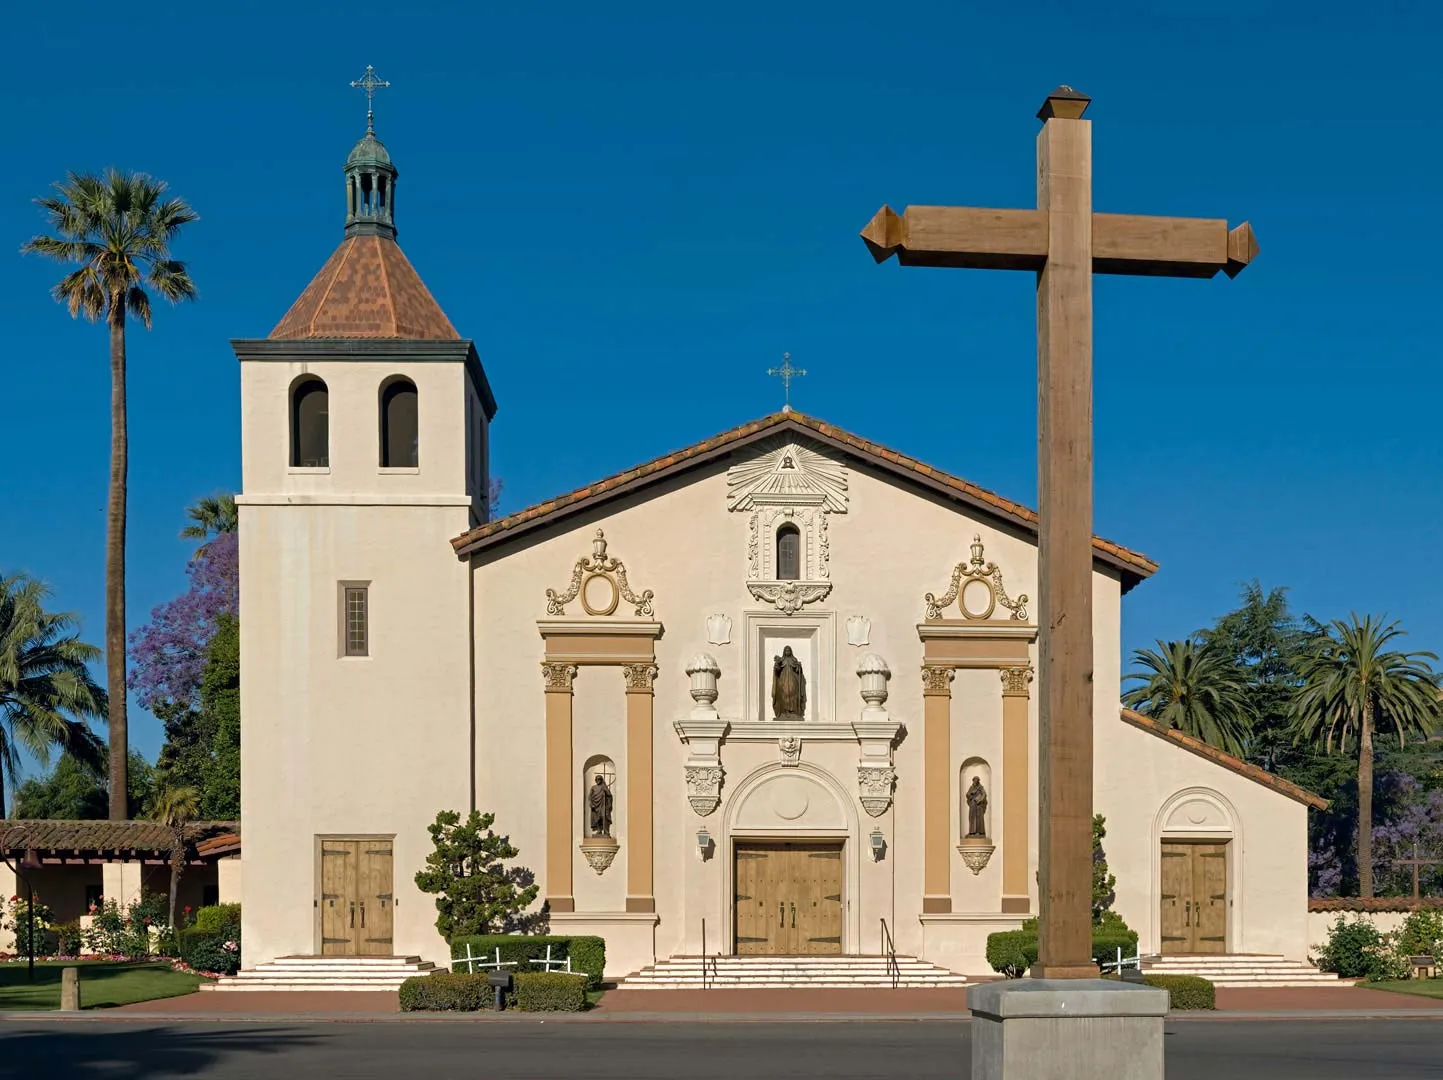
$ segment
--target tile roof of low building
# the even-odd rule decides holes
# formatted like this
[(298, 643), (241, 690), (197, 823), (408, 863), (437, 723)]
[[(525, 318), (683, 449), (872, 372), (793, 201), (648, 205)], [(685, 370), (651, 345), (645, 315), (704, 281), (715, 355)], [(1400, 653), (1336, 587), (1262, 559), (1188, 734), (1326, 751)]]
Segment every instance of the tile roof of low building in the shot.
[(1330, 805), (1328, 800), (1302, 787), (1155, 719), (1130, 709), (1122, 708), (1120, 714), (1123, 721), (1181, 747), (1250, 780), (1315, 809), (1324, 810)]
[[(918, 483), (1036, 534), (1038, 523), (1037, 511), (893, 450), (802, 413), (786, 410), (746, 423), (695, 444), (475, 528), (453, 539), (452, 545), (460, 557), (595, 506), (606, 499), (635, 490), (734, 451), (758, 439), (787, 431), (817, 439), (894, 475)], [(1123, 572), (1124, 591), (1157, 571), (1157, 563), (1142, 554), (1096, 536), (1093, 541), (1095, 556)]]
[(269, 339), (362, 338), (421, 340), (459, 340), (459, 335), (396, 242), (386, 235), (356, 234), (345, 238), (270, 334)]
[[(0, 822), (0, 852), (22, 853), (27, 849), (49, 852), (167, 852), (171, 844), (171, 830), (161, 822), (146, 820), (114, 821), (105, 820), (12, 819)], [(197, 822), (187, 825), (187, 838), (197, 844), (213, 836), (228, 834), (239, 838), (240, 822)]]

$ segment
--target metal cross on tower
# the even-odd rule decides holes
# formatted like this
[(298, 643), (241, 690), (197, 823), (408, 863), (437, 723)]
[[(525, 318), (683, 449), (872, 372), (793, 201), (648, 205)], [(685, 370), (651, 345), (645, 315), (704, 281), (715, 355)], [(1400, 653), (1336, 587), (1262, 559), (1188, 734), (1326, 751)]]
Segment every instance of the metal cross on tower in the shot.
[(806, 370), (793, 367), (790, 363), (790, 353), (784, 353), (783, 363), (780, 367), (768, 369), (768, 376), (781, 377), (784, 387), (784, 411), (790, 412), (790, 383), (793, 378), (801, 377), (807, 374)]
[(367, 129), (368, 133), (373, 133), (373, 100), (376, 90), (382, 88), (388, 88), (391, 84), (387, 81), (379, 79), (375, 74), (373, 66), (368, 65), (362, 78), (351, 82), (350, 87), (363, 89), (368, 100)]

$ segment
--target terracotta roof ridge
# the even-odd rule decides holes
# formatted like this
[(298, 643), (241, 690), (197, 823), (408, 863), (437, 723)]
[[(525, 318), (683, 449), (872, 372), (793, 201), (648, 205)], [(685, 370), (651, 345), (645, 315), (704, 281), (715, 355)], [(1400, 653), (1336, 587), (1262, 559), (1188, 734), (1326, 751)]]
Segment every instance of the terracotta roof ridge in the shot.
[[(378, 237), (375, 238), (377, 242), (377, 261), (383, 285), (382, 294), (386, 308), (389, 310), (392, 336), (401, 337), (400, 328), (396, 307), (396, 300), (392, 287), (387, 255), (389, 249), (384, 241), (389, 238)], [(389, 245), (399, 251), (399, 246), (392, 239)]]
[[(880, 468), (934, 488), (1013, 522), (1035, 532), (1038, 526), (1038, 514), (1029, 507), (968, 481), (809, 415), (788, 408), (745, 423), (711, 437), (468, 530), (450, 541), (458, 556), (463, 556), (489, 538), (552, 516), (591, 503), (611, 493), (731, 451), (731, 447), (789, 423), (833, 444), (836, 449), (867, 459)], [(1092, 539), (1094, 551), (1125, 573), (1142, 580), (1158, 569), (1156, 561), (1095, 534)], [(1124, 592), (1132, 586), (1124, 579)]]
[(331, 292), (342, 277), (342, 272), (354, 249), (355, 243), (360, 237), (345, 237), (337, 250), (341, 257), (334, 270), (329, 281), (306, 321), (306, 329), (309, 336), (316, 336), (316, 329), (315, 320), (324, 309)]
[(1218, 765), (1307, 806), (1321, 810), (1330, 806), (1329, 801), (1311, 791), (1195, 737), (1135, 710), (1122, 706), (1119, 711), (1120, 719), (1129, 724), (1190, 751)]

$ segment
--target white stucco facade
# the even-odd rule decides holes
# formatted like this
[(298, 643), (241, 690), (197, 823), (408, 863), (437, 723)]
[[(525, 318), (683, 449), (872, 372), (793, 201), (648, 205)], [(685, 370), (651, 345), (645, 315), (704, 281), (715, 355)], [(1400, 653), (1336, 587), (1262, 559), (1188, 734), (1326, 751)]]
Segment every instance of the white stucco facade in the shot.
[[(885, 944), (968, 974), (986, 974), (985, 937), (1037, 913), (1037, 704), (1035, 686), (1005, 705), (1006, 673), (1036, 666), (1037, 538), (1025, 519), (957, 487), (944, 491), (822, 433), (816, 422), (781, 414), (690, 459), (485, 527), (485, 445), (489, 395), (468, 347), (419, 361), (375, 343), (364, 356), (326, 361), (312, 351), (239, 347), (245, 415), (241, 561), (245, 965), (323, 951), (321, 847), (331, 838), (383, 839), (393, 844), (391, 953), (443, 960), (432, 900), (414, 888), (437, 810), (494, 811), (550, 904), (552, 930), (606, 936), (609, 974), (624, 975), (666, 956), (738, 949), (738, 848), (791, 840), (841, 845), (835, 948), (844, 953), (880, 953)], [(1306, 956), (1306, 806), (1284, 791), (1119, 717), (1123, 583), (1146, 575), (1100, 549), (1094, 577), (1096, 809), (1107, 818), (1106, 854), (1118, 880), (1116, 908), (1140, 934), (1143, 952), (1161, 951), (1159, 851), (1166, 840), (1227, 844), (1226, 951)], [(397, 374), (414, 381), (419, 401), (419, 465), (399, 471), (377, 465), (377, 393)], [(290, 393), (299, 377), (324, 379), (329, 392), (329, 466), (288, 466)], [(598, 873), (587, 850), (586, 787), (603, 759), (614, 772), (610, 862)], [(807, 675), (806, 715), (782, 724), (771, 717), (772, 664), (784, 643), (793, 646)], [(976, 775), (988, 796), (988, 855), (975, 873), (964, 854), (965, 788)], [(985, 619), (973, 577), (963, 572), (961, 605), (928, 619), (928, 593), (940, 597), (976, 554), (1001, 583)], [(367, 655), (344, 655), (343, 589), (360, 582), (369, 590)], [(596, 553), (599, 529), (637, 605), (578, 565)], [(858, 664), (879, 656), (890, 671), (881, 702), (864, 702)], [(796, 587), (778, 578), (778, 528), (798, 527)], [(714, 701), (701, 701), (688, 671), (703, 654), (719, 669)], [(949, 666), (942, 705), (927, 696), (923, 667)], [(1025, 761), (1004, 735), (1006, 715), (1025, 729)], [(799, 482), (767, 486), (792, 455)], [(722, 769), (720, 785), (688, 784), (702, 767)], [(1026, 787), (1026, 802), (1008, 801), (1008, 785)], [(651, 829), (632, 800), (646, 799)]]

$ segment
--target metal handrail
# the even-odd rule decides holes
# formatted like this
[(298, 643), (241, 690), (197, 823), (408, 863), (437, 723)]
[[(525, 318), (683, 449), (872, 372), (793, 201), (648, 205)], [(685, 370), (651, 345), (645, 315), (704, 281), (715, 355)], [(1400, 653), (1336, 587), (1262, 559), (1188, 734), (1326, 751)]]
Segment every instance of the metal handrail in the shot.
[(702, 973), (703, 989), (705, 990), (710, 988), (708, 978), (711, 961), (708, 956), (706, 940), (706, 921), (704, 917), (701, 920)]
[(881, 940), (882, 950), (887, 959), (887, 970), (891, 980), (893, 989), (898, 988), (900, 977), (900, 970), (897, 960), (897, 956), (894, 943), (884, 917), (880, 920), (881, 926)]

